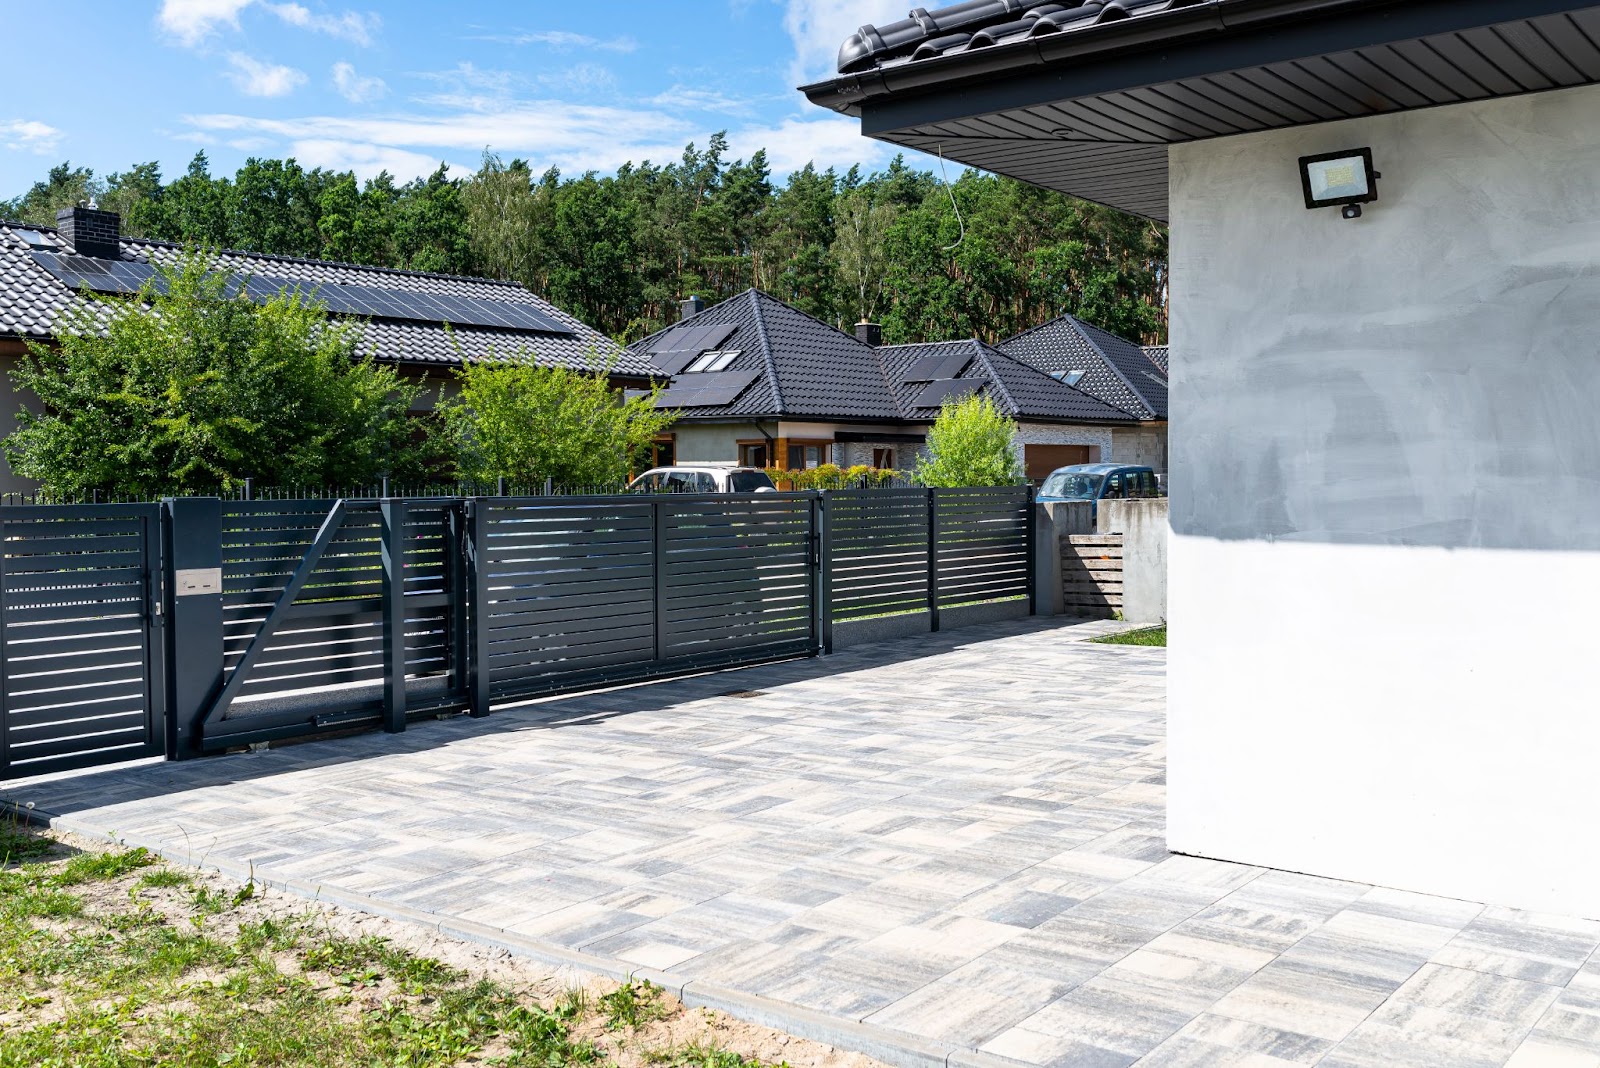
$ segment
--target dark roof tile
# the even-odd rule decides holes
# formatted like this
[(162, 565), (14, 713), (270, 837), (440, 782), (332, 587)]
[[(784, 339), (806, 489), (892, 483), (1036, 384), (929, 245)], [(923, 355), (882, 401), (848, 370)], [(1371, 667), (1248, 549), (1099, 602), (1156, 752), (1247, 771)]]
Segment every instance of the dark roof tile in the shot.
[[(462, 326), (447, 331), (441, 323), (372, 318), (365, 326), (364, 342), (377, 359), (406, 364), (451, 366), (459, 364), (462, 356), (474, 360), (526, 351), (540, 364), (584, 369), (609, 366), (617, 373), (642, 376), (652, 373), (648, 361), (620, 348), (611, 339), (517, 284), (493, 280), (225, 250), (218, 254), (218, 265), (233, 271), (315, 284), (351, 284), (407, 292), (526, 304), (574, 332), (567, 336), (521, 330)], [(54, 251), (74, 251), (54, 229), (0, 222), (0, 333), (40, 339), (50, 337), (59, 314), (81, 299), (30, 257), (35, 248), (16, 234), (18, 228), (44, 233)], [(122, 239), (120, 256), (124, 261), (171, 263), (182, 253), (179, 245), (161, 241)]]
[(1157, 367), (1139, 345), (1066, 314), (1000, 343), (998, 348), (1008, 355), (1048, 373), (1083, 371), (1083, 375), (1076, 387), (1142, 420), (1165, 420), (1168, 416), (1167, 383)]

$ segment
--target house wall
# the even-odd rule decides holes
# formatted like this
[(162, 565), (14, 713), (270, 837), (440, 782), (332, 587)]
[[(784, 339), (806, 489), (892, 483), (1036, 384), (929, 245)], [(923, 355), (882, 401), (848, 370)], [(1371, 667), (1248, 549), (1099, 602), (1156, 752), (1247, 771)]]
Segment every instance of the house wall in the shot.
[(1166, 474), (1168, 469), (1168, 429), (1166, 423), (1148, 423), (1136, 427), (1116, 428), (1112, 432), (1114, 459), (1119, 463), (1151, 467), (1157, 474)]
[[(676, 438), (676, 462), (684, 463), (699, 462), (736, 463), (739, 458), (738, 442), (760, 439), (762, 435), (754, 423), (700, 424), (683, 422), (673, 426), (670, 431)], [(768, 434), (772, 434), (773, 428), (769, 423), (766, 427)]]
[[(25, 349), (21, 342), (0, 341), (0, 438), (7, 436), (17, 428), (17, 414), (25, 407), (35, 407), (32, 395), (20, 390), (12, 380), (11, 373), (23, 356)], [(2, 454), (0, 454), (0, 494), (31, 492), (37, 489), (38, 482), (23, 478), (14, 473)]]
[(1053, 445), (1085, 445), (1091, 448), (1091, 462), (1111, 461), (1115, 452), (1113, 431), (1109, 428), (1063, 425), (1021, 423), (1014, 438), (1020, 456), (1025, 445), (1030, 444)]
[[(1583, 843), (1600, 819), (1594, 776), (1600, 741), (1592, 659), (1595, 605), (1600, 601), (1600, 181), (1600, 88), (1583, 88), (1172, 147), (1172, 483), (1169, 842), (1173, 850), (1474, 900), (1600, 916), (1600, 854)], [(1297, 157), (1370, 145), (1381, 173), (1380, 200), (1358, 221), (1303, 207)]]

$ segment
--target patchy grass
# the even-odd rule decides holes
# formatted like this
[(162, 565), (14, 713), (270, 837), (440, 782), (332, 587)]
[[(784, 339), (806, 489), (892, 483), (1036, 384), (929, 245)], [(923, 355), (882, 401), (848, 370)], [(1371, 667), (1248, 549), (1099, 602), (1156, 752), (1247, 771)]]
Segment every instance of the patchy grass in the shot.
[(444, 946), (454, 963), (408, 949), (389, 937), (358, 932), (375, 927), (421, 939), (418, 929), (323, 906), (313, 906), (166, 866), (143, 850), (73, 850), (56, 836), (7, 825), (0, 838), (0, 983), (0, 1068), (262, 1067), (284, 1068), (430, 1068), (434, 1066), (501, 1065), (511, 1068), (757, 1068), (790, 1062), (832, 1068), (878, 1068), (873, 1062), (704, 1011), (689, 1012), (658, 986), (642, 981), (573, 987), (546, 975), (523, 983), (533, 965), (476, 966), (494, 955), (457, 942)]
[(1167, 626), (1161, 626), (1130, 631), (1094, 639), (1095, 643), (1154, 647), (1167, 647)]

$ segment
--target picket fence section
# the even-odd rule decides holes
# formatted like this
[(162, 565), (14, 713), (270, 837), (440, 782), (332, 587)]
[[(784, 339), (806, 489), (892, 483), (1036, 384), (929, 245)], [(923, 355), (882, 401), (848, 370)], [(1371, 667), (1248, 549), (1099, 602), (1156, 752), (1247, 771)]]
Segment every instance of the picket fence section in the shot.
[(152, 505), (0, 506), (0, 774), (6, 777), (150, 755), (180, 759), (254, 743), (370, 727), (399, 731), (417, 717), (460, 712), (484, 716), (494, 704), (604, 685), (816, 654), (827, 649), (833, 623), (909, 612), (927, 612), (937, 630), (940, 609), (975, 602), (1033, 597), (1033, 505), (1027, 488), (969, 490), (898, 489), (727, 495), (233, 500), (183, 498)]

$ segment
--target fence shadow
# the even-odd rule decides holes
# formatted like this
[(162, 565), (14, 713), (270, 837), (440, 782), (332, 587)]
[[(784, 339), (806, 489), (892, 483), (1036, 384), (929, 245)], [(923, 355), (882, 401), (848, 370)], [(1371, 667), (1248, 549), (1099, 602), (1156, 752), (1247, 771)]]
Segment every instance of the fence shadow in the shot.
[(32, 817), (56, 816), (318, 768), (359, 765), (363, 761), (427, 751), (468, 740), (529, 731), (594, 727), (615, 719), (723, 696), (735, 701), (734, 695), (918, 660), (1016, 636), (1053, 631), (1069, 632), (1086, 621), (1068, 617), (1028, 617), (861, 645), (827, 656), (754, 665), (496, 706), (491, 716), (479, 719), (462, 716), (413, 722), (404, 733), (388, 734), (376, 730), (340, 737), (325, 736), (276, 745), (268, 751), (219, 755), (188, 761), (116, 766), (0, 785), (0, 803)]

